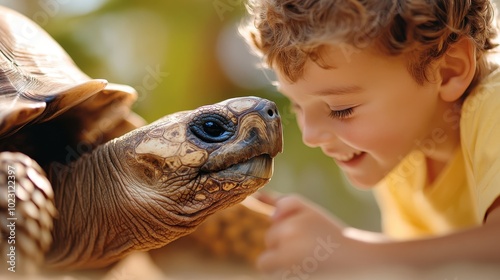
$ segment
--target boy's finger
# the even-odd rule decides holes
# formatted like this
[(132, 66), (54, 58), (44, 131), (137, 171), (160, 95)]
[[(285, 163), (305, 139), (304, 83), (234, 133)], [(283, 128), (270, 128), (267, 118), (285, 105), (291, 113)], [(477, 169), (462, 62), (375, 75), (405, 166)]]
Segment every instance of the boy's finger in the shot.
[(271, 217), (275, 210), (274, 206), (267, 203), (263, 202), (257, 198), (253, 195), (248, 197), (240, 203), (242, 204), (242, 205), (252, 210), (253, 211), (266, 215), (267, 217)]
[(272, 219), (276, 222), (285, 218), (295, 213), (299, 210), (303, 208), (304, 203), (300, 197), (296, 195), (288, 195), (290, 196), (285, 196), (276, 201), (275, 205), (276, 209), (272, 217)]
[(265, 191), (267, 192), (258, 192), (253, 195), (252, 196), (262, 202), (272, 206), (275, 206), (276, 202), (284, 195), (276, 192)]

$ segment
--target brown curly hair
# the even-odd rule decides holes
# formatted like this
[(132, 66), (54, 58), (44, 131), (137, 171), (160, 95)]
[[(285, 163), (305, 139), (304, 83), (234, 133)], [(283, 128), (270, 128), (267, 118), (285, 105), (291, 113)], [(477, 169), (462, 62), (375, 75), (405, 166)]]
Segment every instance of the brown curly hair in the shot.
[(493, 8), (490, 0), (395, 0), (391, 1), (369, 0), (249, 0), (247, 7), (251, 19), (240, 28), (241, 33), (262, 57), (267, 66), (279, 71), (293, 83), (303, 74), (305, 62), (309, 59), (326, 68), (321, 58), (322, 48), (328, 44), (346, 44), (359, 49), (370, 46), (375, 46), (383, 53), (390, 55), (409, 54), (408, 70), (417, 82), (422, 83), (428, 79), (426, 71), (430, 63), (441, 57), (453, 43), (464, 36), (470, 38), (475, 45), (478, 63), (474, 79), (470, 87), (474, 85), (489, 71), (487, 60), (483, 54), (496, 46), (492, 41), (497, 34), (493, 22)]

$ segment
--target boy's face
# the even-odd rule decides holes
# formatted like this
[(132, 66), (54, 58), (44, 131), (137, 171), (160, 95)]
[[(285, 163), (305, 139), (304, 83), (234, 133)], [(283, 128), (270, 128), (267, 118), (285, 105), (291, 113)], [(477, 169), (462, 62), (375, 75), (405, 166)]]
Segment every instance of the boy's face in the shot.
[[(445, 110), (450, 110), (450, 103), (443, 102), (439, 95), (439, 82), (419, 84), (414, 80), (408, 71), (404, 57), (394, 57), (379, 55), (367, 50), (355, 52), (348, 54), (340, 48), (332, 47), (327, 51), (326, 62), (333, 68), (325, 69), (310, 61), (306, 64), (304, 74), (300, 79), (292, 83), (278, 72), (278, 89), (290, 99), (295, 110), (304, 143), (311, 147), (320, 147), (327, 156), (332, 157), (353, 184), (360, 187), (369, 187), (374, 185), (396, 166), (402, 158), (412, 150), (434, 140), (432, 148), (427, 151), (429, 157), (438, 156), (443, 145), (457, 135), (449, 135), (450, 127), (457, 124), (443, 118)], [(436, 133), (441, 133), (439, 141), (434, 139)]]

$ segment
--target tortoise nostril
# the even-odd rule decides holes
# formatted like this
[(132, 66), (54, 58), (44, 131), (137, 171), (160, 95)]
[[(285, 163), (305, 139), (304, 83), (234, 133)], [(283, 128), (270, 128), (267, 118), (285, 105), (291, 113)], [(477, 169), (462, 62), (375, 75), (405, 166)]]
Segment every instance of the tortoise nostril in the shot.
[(259, 112), (259, 113), (263, 118), (264, 119), (270, 121), (274, 120), (279, 119), (279, 113), (275, 103), (268, 100), (262, 100), (255, 108), (255, 110)]

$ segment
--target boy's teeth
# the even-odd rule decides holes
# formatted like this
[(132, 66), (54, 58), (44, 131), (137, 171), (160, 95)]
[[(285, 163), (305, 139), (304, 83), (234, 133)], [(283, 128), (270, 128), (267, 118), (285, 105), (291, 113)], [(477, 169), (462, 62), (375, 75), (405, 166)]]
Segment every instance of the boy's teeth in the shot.
[(355, 151), (357, 152), (354, 152), (348, 155), (339, 156), (337, 159), (340, 161), (348, 161), (352, 159), (356, 156), (358, 156), (363, 152), (359, 151)]

